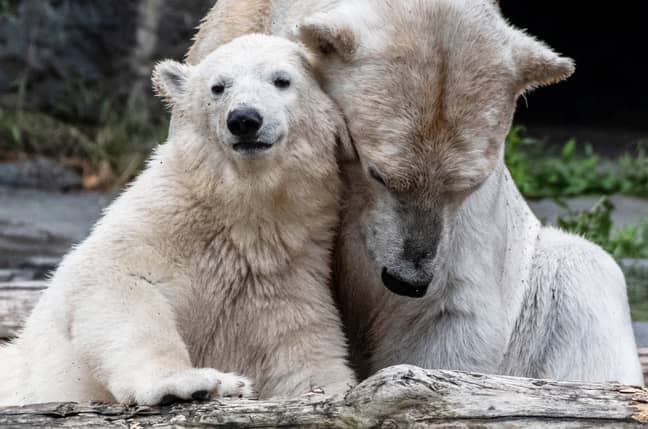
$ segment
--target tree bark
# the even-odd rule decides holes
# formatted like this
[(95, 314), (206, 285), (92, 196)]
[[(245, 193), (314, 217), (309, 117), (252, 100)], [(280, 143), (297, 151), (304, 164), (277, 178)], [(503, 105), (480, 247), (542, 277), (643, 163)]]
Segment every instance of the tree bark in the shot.
[(316, 427), (338, 428), (359, 427), (449, 427), (476, 428), (503, 427), (515, 428), (532, 427), (607, 427), (622, 428), (641, 427), (648, 419), (648, 391), (641, 388), (610, 384), (582, 384), (422, 369), (414, 366), (401, 365), (382, 370), (348, 392), (344, 398), (332, 398), (317, 394), (286, 401), (251, 401), (239, 400), (181, 404), (165, 407), (132, 407), (94, 403), (87, 404), (65, 403), (0, 408), (0, 427), (125, 427), (136, 428), (154, 425), (166, 427)]

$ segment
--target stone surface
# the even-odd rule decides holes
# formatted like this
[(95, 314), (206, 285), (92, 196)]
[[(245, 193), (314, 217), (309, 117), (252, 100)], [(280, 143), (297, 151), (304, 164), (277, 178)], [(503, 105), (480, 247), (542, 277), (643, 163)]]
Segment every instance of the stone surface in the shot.
[(88, 235), (92, 227), (112, 198), (112, 195), (93, 192), (67, 193), (54, 193), (37, 190), (0, 188), (0, 268), (19, 267), (30, 267), (37, 270), (44, 270), (56, 264), (59, 258), (69, 250), (72, 245), (81, 241)]
[(638, 347), (648, 347), (648, 322), (633, 322), (633, 328), (636, 342)]
[[(592, 208), (600, 198), (596, 196), (585, 196), (565, 200), (567, 207), (562, 207), (552, 199), (546, 199), (528, 202), (532, 210), (541, 221), (553, 225), (557, 224), (558, 217), (566, 215), (569, 210), (576, 211), (588, 210)], [(648, 216), (648, 200), (645, 199), (616, 195), (609, 198), (615, 207), (612, 213), (612, 219), (615, 227), (631, 225), (638, 223), (643, 217)]]
[(28, 160), (12, 162), (0, 162), (0, 186), (16, 188), (33, 188), (64, 191), (73, 190), (81, 188), (82, 182), (80, 174), (71, 168), (65, 167), (54, 161), (49, 159), (39, 158), (41, 159)]
[(72, 114), (82, 114), (73, 105), (76, 99), (81, 99), (79, 92), (88, 86), (121, 72), (125, 67), (124, 59), (128, 58), (130, 50), (135, 41), (134, 34), (136, 10), (132, 1), (113, 2), (90, 0), (82, 2), (71, 0), (23, 0), (0, 19), (0, 62), (4, 65), (0, 69), (0, 90), (3, 94), (3, 105), (12, 104), (21, 86), (29, 91), (29, 96), (22, 100), (28, 108), (58, 110), (68, 110)]
[(150, 70), (156, 60), (168, 57), (181, 59), (189, 45), (195, 28), (215, 0), (128, 0), (116, 1), (94, 0), (6, 0), (0, 3), (0, 79), (0, 106), (11, 107), (21, 106), (31, 110), (45, 111), (72, 119), (97, 120), (108, 99), (122, 100), (145, 88), (149, 91)]

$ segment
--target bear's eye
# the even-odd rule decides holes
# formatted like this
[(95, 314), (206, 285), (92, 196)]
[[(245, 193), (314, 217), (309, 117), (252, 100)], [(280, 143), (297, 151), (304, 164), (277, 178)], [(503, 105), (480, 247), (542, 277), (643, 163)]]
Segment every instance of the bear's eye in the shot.
[(284, 89), (289, 87), (291, 83), (290, 79), (288, 77), (284, 76), (278, 76), (274, 78), (273, 83), (277, 88)]
[(371, 178), (372, 178), (383, 186), (387, 186), (385, 181), (383, 177), (372, 167), (369, 167), (369, 174)]
[(214, 84), (211, 88), (212, 93), (215, 95), (220, 95), (224, 93), (225, 88), (224, 84)]

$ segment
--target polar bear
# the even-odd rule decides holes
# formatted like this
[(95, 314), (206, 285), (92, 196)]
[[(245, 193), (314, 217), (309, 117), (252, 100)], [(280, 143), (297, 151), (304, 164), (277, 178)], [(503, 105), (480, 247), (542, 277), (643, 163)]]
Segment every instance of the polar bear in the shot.
[(642, 377), (630, 320), (623, 274), (611, 257), (589, 241), (554, 229), (541, 227), (513, 183), (503, 160), (504, 141), (512, 121), (517, 99), (528, 90), (560, 81), (573, 74), (574, 64), (534, 38), (505, 22), (494, 0), (302, 0), (219, 0), (202, 24), (186, 59), (195, 63), (216, 46), (245, 32), (256, 31), (296, 38), (319, 51), (318, 71), (322, 74), (325, 89), (343, 110), (358, 156), (342, 165), (347, 196), (336, 253), (336, 289), (355, 365), (362, 377), (391, 364), (408, 363), (430, 368), (442, 368), (535, 377), (591, 381), (615, 380), (642, 385)]
[(260, 398), (300, 395), (320, 386), (327, 394), (341, 393), (356, 381), (348, 365), (346, 343), (328, 281), (334, 233), (338, 220), (339, 173), (336, 159), (349, 142), (342, 116), (314, 79), (306, 52), (293, 42), (270, 36), (248, 35), (223, 46), (195, 67), (165, 60), (156, 67), (153, 78), (158, 91), (180, 114), (173, 136), (156, 150), (145, 171), (108, 209), (89, 237), (64, 258), (18, 339), (0, 352), (0, 404), (22, 404), (35, 402), (96, 400), (148, 404), (222, 396), (252, 397), (254, 379)]

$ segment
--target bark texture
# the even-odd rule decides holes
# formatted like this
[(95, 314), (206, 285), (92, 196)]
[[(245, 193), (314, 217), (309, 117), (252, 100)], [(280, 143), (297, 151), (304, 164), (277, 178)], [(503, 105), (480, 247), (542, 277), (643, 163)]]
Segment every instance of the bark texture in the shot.
[(289, 401), (220, 401), (204, 403), (188, 403), (165, 407), (129, 407), (117, 405), (62, 403), (0, 408), (0, 427), (143, 427), (148, 426), (199, 427), (323, 427), (337, 428), (360, 427), (454, 427), (470, 428), (501, 427), (519, 428), (528, 427), (639, 427), (648, 421), (648, 393), (645, 389), (612, 384), (582, 384), (422, 369), (414, 366), (401, 365), (382, 370), (353, 389), (343, 398), (331, 398), (316, 394)]

